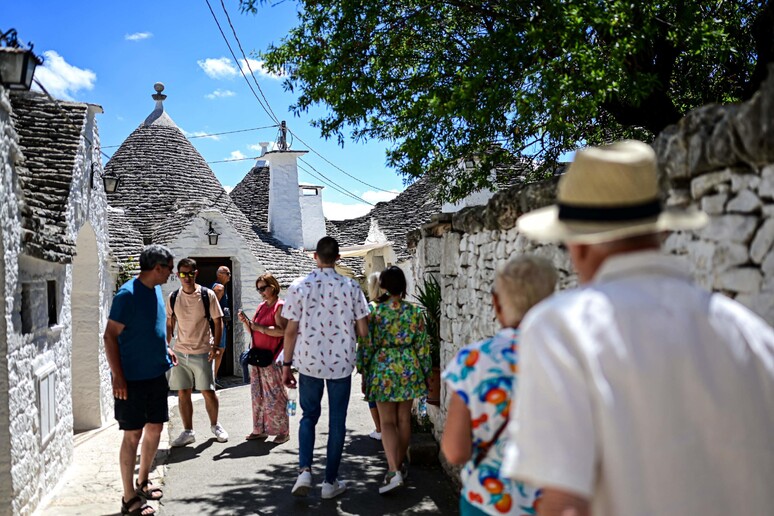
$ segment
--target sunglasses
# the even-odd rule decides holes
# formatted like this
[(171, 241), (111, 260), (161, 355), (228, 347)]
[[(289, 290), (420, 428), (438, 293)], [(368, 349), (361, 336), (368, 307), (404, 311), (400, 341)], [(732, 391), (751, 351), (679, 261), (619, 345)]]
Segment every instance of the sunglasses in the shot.
[(191, 271), (189, 272), (178, 272), (178, 276), (183, 279), (187, 277), (188, 278), (195, 278), (196, 274), (196, 271)]
[(268, 288), (270, 288), (270, 285), (266, 285), (262, 287), (256, 287), (258, 291), (262, 293), (263, 292)]

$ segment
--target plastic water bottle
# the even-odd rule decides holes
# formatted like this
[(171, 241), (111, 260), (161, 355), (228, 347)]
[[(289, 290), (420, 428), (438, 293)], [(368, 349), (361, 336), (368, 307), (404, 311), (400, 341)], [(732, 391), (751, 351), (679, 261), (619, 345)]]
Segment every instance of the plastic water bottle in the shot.
[(287, 412), (288, 416), (296, 416), (297, 400), (297, 389), (293, 388), (288, 390)]
[(427, 412), (426, 397), (422, 396), (424, 397), (420, 398), (417, 410), (418, 410), (418, 414), (420, 419), (423, 419), (427, 417)]

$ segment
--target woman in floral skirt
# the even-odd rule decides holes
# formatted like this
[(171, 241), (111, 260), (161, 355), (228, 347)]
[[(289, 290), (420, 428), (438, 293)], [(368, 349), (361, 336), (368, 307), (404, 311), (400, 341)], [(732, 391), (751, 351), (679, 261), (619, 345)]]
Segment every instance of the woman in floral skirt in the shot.
[[(265, 440), (271, 435), (275, 435), (274, 443), (283, 443), (289, 441), (289, 419), (286, 411), (287, 395), (283, 385), (281, 367), (275, 363), (265, 367), (250, 366), (251, 391), (253, 419), (253, 430), (245, 439), (250, 440)], [(252, 347), (273, 350), (280, 350), (284, 332), (284, 320), (282, 316), (283, 301), (279, 299), (280, 285), (271, 274), (267, 273), (257, 277), (256, 287), (263, 299), (251, 321), (242, 310), (239, 315), (241, 321), (252, 336)]]
[(389, 492), (403, 485), (407, 471), (404, 464), (411, 434), (411, 408), (413, 400), (427, 394), (427, 381), (431, 371), (430, 351), (425, 332), (422, 313), (420, 308), (404, 300), (406, 293), (406, 280), (401, 268), (391, 266), (380, 274), (380, 287), (390, 295), (388, 299), (376, 305), (369, 320), (370, 340), (358, 349), (358, 370), (365, 376), (367, 400), (376, 402), (381, 422), (382, 441), (388, 463), (388, 471), (384, 483), (379, 489), (380, 495)]

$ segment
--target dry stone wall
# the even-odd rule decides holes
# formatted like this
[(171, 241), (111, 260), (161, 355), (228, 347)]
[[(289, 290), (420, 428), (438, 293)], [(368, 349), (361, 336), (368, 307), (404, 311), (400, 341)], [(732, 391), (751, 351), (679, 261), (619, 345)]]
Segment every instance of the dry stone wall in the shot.
[[(711, 223), (701, 231), (672, 233), (665, 241), (665, 251), (686, 258), (700, 285), (732, 297), (756, 312), (770, 324), (774, 324), (774, 123), (774, 70), (772, 66), (769, 78), (751, 100), (740, 105), (703, 107), (692, 112), (677, 124), (666, 129), (654, 142), (667, 206), (698, 206), (710, 215)], [(455, 214), (442, 214), (409, 235), (409, 245), (414, 257), (414, 282), (432, 274), (442, 284), (441, 368), (445, 367), (462, 346), (494, 334), (498, 328), (492, 310), (490, 290), (497, 264), (514, 255), (532, 253), (549, 259), (560, 272), (560, 289), (578, 285), (567, 254), (560, 246), (537, 244), (526, 239), (515, 227), (516, 220), (521, 214), (554, 202), (557, 184), (553, 180), (541, 184), (519, 185), (498, 193), (484, 206), (468, 208)], [(430, 407), (429, 414), (434, 424), (436, 437), (440, 437), (449, 395), (443, 386), (440, 407)]]

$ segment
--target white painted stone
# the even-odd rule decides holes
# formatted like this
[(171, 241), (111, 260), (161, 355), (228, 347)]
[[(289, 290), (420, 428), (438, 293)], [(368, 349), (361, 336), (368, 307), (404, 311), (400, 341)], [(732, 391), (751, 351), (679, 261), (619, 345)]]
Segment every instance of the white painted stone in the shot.
[(458, 233), (452, 232), (446, 232), (442, 238), (442, 256), (440, 266), (441, 275), (451, 276), (455, 276), (459, 270), (460, 266), (460, 237)]
[(270, 175), (268, 221), (269, 229), (277, 239), (288, 245), (298, 248), (304, 247), (304, 241), (302, 227), (303, 222), (301, 208), (299, 200), (297, 158), (304, 155), (307, 151), (271, 151), (265, 154), (270, 164)]
[[(299, 201), (301, 213), (301, 226), (303, 242), (303, 247), (307, 249), (315, 249), (318, 240), (326, 235), (325, 219), (322, 206), (322, 187), (299, 186)], [(388, 241), (385, 237), (382, 241)]]
[(757, 231), (750, 247), (750, 257), (753, 262), (760, 264), (774, 243), (774, 219), (767, 219)]
[[(771, 249), (766, 256), (763, 261), (761, 265), (761, 270), (767, 278), (774, 277), (774, 249)], [(770, 321), (770, 323), (774, 324), (774, 322)]]
[(724, 212), (726, 203), (728, 199), (728, 194), (716, 194), (714, 195), (706, 196), (701, 199), (701, 209), (709, 215), (718, 215)]
[(757, 314), (765, 320), (770, 321), (774, 320), (774, 288), (768, 287), (770, 288), (763, 288), (759, 293), (745, 294), (739, 294), (735, 299)]
[(691, 194), (694, 199), (698, 199), (719, 186), (730, 181), (732, 173), (728, 168), (721, 171), (708, 173), (694, 178), (691, 182)]
[(766, 218), (774, 218), (774, 204), (764, 204), (761, 209), (763, 217)]
[(758, 194), (761, 198), (774, 199), (774, 164), (770, 164), (762, 168), (761, 175), (761, 180), (758, 189)]
[(760, 183), (760, 176), (753, 174), (732, 174), (731, 179), (731, 188), (733, 192), (739, 192), (744, 189), (755, 190), (757, 189)]
[(760, 199), (751, 191), (747, 189), (744, 189), (739, 192), (737, 196), (730, 201), (727, 206), (727, 211), (731, 213), (751, 213), (759, 209), (761, 205)]
[(710, 217), (710, 223), (704, 229), (700, 230), (700, 236), (708, 240), (721, 241), (748, 242), (752, 236), (757, 226), (757, 217), (738, 215), (723, 215)]
[(747, 267), (737, 267), (721, 272), (716, 275), (713, 287), (719, 289), (742, 293), (755, 293), (760, 291), (762, 280), (761, 272), (757, 268)]

